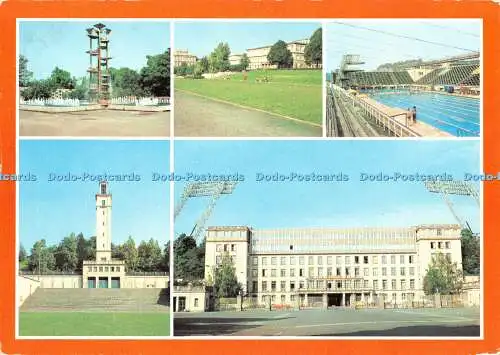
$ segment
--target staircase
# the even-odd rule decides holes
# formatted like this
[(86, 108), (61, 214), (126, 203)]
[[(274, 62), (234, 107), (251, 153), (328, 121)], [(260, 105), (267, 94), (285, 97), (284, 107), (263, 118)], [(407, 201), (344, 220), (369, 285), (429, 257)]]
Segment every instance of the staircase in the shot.
[(100, 311), (123, 312), (169, 312), (169, 298), (167, 289), (89, 289), (48, 289), (38, 288), (24, 303), (19, 310), (23, 312), (56, 311)]

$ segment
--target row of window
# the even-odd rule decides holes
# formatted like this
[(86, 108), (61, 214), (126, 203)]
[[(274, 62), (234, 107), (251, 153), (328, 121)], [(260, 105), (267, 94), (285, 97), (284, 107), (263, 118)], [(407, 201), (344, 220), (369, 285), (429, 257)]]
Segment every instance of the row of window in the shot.
[(438, 242), (432, 241), (431, 243), (430, 241), (431, 249), (450, 249), (451, 247), (451, 242), (449, 241), (442, 242)]
[[(383, 297), (381, 298), (386, 302), (390, 301), (393, 302), (411, 300), (415, 299), (415, 293), (402, 293), (400, 299), (397, 293), (392, 293), (390, 300), (389, 298), (389, 294), (382, 293), (377, 296)], [(292, 304), (297, 301), (297, 295), (280, 295), (279, 301), (280, 299), (281, 304), (285, 304), (289, 302)], [(261, 302), (265, 303), (269, 302), (269, 297), (271, 298), (271, 302), (274, 304), (278, 301), (277, 295), (261, 295)], [(363, 298), (361, 295), (357, 295), (353, 299), (358, 302), (362, 300), (369, 303), (369, 296), (365, 295)], [(302, 305), (306, 305), (305, 297), (300, 296), (300, 300)], [(313, 300), (308, 300), (307, 304), (308, 303)], [(254, 299), (257, 295), (253, 295)], [(344, 302), (348, 301), (346, 299)]]
[(216, 251), (219, 252), (230, 252), (228, 251), (235, 252), (236, 250), (236, 244), (216, 244)]
[[(309, 267), (308, 270), (307, 277), (325, 277), (340, 276), (358, 276), (371, 277), (369, 276), (378, 277), (379, 275), (379, 268), (372, 268), (371, 272), (369, 267), (363, 268), (356, 267), (352, 268), (344, 268), (338, 267), (334, 268), (330, 267), (325, 268), (321, 267), (316, 268), (314, 267)], [(296, 277), (296, 270), (298, 270), (298, 277), (306, 277), (305, 270), (304, 268), (297, 269), (293, 268), (288, 269), (261, 269), (261, 277), (278, 277), (278, 270), (280, 277)], [(381, 276), (388, 276), (388, 272), (390, 271), (390, 276), (398, 276), (398, 268), (396, 267), (387, 268), (387, 267), (380, 268)], [(399, 276), (406, 276), (407, 272), (412, 277), (415, 273), (415, 268), (413, 267), (405, 268), (407, 267), (399, 267)], [(256, 279), (259, 275), (258, 269), (252, 269), (252, 277)]]
[[(349, 290), (351, 289), (360, 290), (361, 288), (373, 290), (380, 290), (380, 285), (379, 280), (352, 280), (327, 281), (321, 280), (311, 280), (307, 282), (307, 290)], [(291, 281), (288, 283), (285, 281), (280, 281), (279, 286), (280, 286), (279, 290), (277, 289), (278, 283), (277, 281), (263, 281), (260, 283), (261, 287), (259, 290), (257, 281), (252, 281), (252, 292), (274, 292), (278, 291), (285, 292), (293, 292), (299, 290), (305, 289), (306, 283), (303, 281)], [(415, 279), (406, 280), (406, 279), (401, 280), (391, 279), (391, 290), (408, 290), (408, 286), (410, 290), (415, 290)], [(388, 280), (382, 280), (382, 290), (388, 290), (389, 288)]]
[(88, 266), (88, 272), (120, 272), (120, 267), (118, 266), (110, 266), (112, 267), (104, 266), (106, 267), (101, 266), (97, 267), (98, 266)]
[[(260, 261), (260, 265), (264, 266), (271, 265), (278, 265), (278, 258), (281, 265), (295, 265), (298, 257), (298, 265), (305, 265), (306, 257), (304, 256), (290, 256), (272, 257), (262, 256)], [(406, 260), (410, 265), (415, 263), (415, 255), (380, 255), (373, 255), (371, 258), (371, 264), (379, 264), (379, 259), (381, 264), (388, 264), (388, 260), (391, 264), (395, 264), (399, 256), (399, 264), (406, 264)], [(347, 256), (335, 256), (335, 265), (370, 264), (370, 256), (353, 256), (349, 255)], [(307, 256), (307, 265), (323, 265), (326, 261), (326, 265), (333, 265), (334, 256), (324, 256), (320, 255), (316, 256)], [(252, 265), (257, 266), (259, 263), (259, 257), (252, 257)]]

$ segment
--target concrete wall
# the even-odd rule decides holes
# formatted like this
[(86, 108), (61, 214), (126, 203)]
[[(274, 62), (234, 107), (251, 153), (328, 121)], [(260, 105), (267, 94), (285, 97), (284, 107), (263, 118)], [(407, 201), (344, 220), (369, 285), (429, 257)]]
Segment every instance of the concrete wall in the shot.
[(23, 276), (17, 276), (16, 281), (16, 294), (20, 301), (19, 306), (21, 306), (27, 298), (33, 294), (40, 285), (40, 281), (35, 278)]
[(169, 288), (169, 276), (125, 276), (122, 280), (121, 288)]
[(38, 278), (40, 281), (40, 287), (43, 288), (82, 288), (83, 284), (82, 283), (82, 275), (44, 275), (42, 276), (36, 276), (33, 278)]

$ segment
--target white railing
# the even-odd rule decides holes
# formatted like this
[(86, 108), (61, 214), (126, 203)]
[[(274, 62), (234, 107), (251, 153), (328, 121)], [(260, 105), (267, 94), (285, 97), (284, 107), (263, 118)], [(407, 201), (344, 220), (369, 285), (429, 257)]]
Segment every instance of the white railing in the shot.
[(170, 105), (170, 97), (143, 97), (127, 96), (122, 97), (116, 97), (111, 99), (111, 105), (119, 105), (140, 106), (149, 106)]
[(59, 98), (55, 99), (33, 99), (27, 100), (21, 99), (20, 102), (22, 105), (35, 106), (44, 106), (67, 107), (77, 107), (81, 105), (80, 100), (76, 99), (62, 99)]

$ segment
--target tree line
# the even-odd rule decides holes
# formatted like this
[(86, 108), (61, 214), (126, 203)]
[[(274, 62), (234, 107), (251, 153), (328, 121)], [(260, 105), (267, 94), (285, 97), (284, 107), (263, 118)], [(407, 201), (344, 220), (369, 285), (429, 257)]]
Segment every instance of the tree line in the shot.
[[(231, 52), (229, 45), (223, 42), (218, 44), (214, 50), (207, 56), (202, 57), (193, 65), (188, 65), (184, 62), (174, 70), (176, 75), (197, 78), (201, 78), (203, 73), (213, 73), (229, 71), (238, 72), (244, 71), (248, 68), (250, 61), (246, 53), (243, 54), (239, 64), (231, 65), (229, 59)], [(293, 68), (293, 57), (286, 42), (280, 39), (272, 45), (266, 58), (270, 64), (275, 65), (280, 69), (289, 68)], [(304, 59), (307, 65), (312, 65), (319, 66), (322, 62), (322, 30), (320, 27), (311, 35), (309, 43), (305, 46)]]
[[(126, 67), (120, 68), (110, 68), (112, 96), (116, 97), (127, 96), (135, 96), (139, 97), (150, 96), (161, 97), (170, 96), (170, 48), (166, 52), (155, 55), (148, 55), (146, 65), (138, 71)], [(70, 98), (84, 100), (89, 99), (89, 83), (87, 77), (75, 78), (71, 73), (56, 66), (48, 79), (35, 80), (33, 74), (28, 68), (28, 60), (25, 56), (19, 55), (19, 85), (21, 89), (21, 94), (26, 100), (33, 99), (49, 99), (57, 89), (67, 89), (69, 93), (65, 94), (65, 98)]]
[[(20, 269), (23, 271), (28, 271), (41, 274), (53, 272), (70, 273), (78, 273), (82, 272), (83, 261), (88, 260), (95, 260), (96, 250), (96, 237), (85, 238), (82, 233), (76, 234), (72, 233), (64, 238), (56, 245), (48, 246), (45, 239), (38, 240), (32, 245), (29, 255), (23, 245), (20, 246), (19, 257)], [(129, 236), (127, 240), (121, 244), (112, 244), (112, 258), (125, 261), (127, 272), (169, 272), (169, 244), (164, 245), (162, 250), (157, 240), (142, 241), (137, 247), (133, 236)]]

